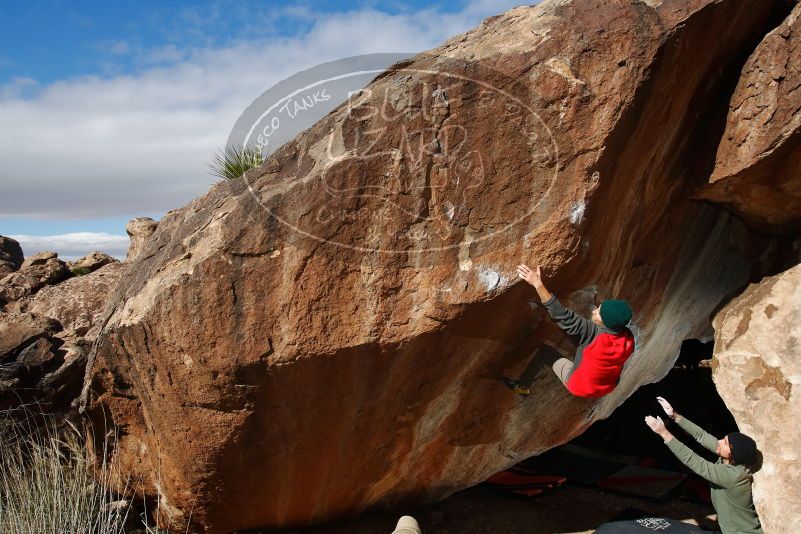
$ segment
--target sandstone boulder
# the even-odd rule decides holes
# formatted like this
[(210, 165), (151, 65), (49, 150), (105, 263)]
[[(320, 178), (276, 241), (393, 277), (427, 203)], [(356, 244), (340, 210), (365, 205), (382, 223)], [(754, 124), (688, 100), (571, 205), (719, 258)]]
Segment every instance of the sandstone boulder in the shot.
[(67, 264), (69, 268), (73, 273), (84, 274), (94, 271), (110, 263), (118, 262), (118, 260), (104, 253), (95, 251), (73, 262), (68, 262)]
[[(12, 412), (12, 416), (25, 420), (41, 411), (59, 414), (73, 414), (72, 403), (80, 394), (89, 348), (99, 330), (103, 309), (125, 266), (116, 260), (88, 274), (70, 278), (58, 284), (43, 287), (33, 295), (24, 296), (6, 306), (0, 314), (0, 409), (11, 409), (31, 404), (36, 407)], [(56, 255), (50, 253), (32, 258), (26, 269), (40, 268), (53, 261)]]
[(42, 251), (31, 256), (25, 259), (22, 264), (20, 268), (30, 269), (35, 266), (43, 266), (47, 264), (51, 260), (57, 259), (58, 255), (56, 252), (48, 251)]
[(0, 362), (6, 363), (17, 358), (20, 350), (42, 337), (54, 334), (60, 330), (58, 322), (50, 318), (28, 314), (13, 314), (1, 313), (0, 318)]
[(801, 233), (801, 90), (801, 52), (801, 4), (798, 4), (782, 24), (767, 35), (744, 66), (739, 82), (730, 103), (725, 133), (717, 152), (716, 165), (708, 186), (701, 189), (697, 196), (725, 205), (739, 214), (759, 229), (774, 233)]
[(158, 223), (149, 217), (139, 217), (130, 220), (126, 226), (126, 231), (131, 241), (127, 254), (126, 261), (132, 261), (139, 255), (144, 247), (147, 240), (156, 230)]
[(124, 263), (116, 261), (108, 264), (89, 274), (71, 278), (55, 286), (45, 287), (25, 302), (21, 309), (38, 315), (55, 319), (61, 324), (65, 331), (65, 335), (94, 339), (99, 329), (103, 311), (108, 298), (126, 267)]
[(33, 294), (45, 285), (57, 283), (71, 276), (71, 273), (65, 262), (57, 258), (57, 254), (53, 252), (41, 252), (24, 260), (18, 270), (0, 279), (0, 304), (16, 301)]
[(39, 396), (32, 389), (37, 377), (42, 376), (57, 367), (56, 356), (53, 351), (60, 342), (53, 343), (53, 337), (60, 329), (58, 322), (52, 319), (31, 314), (12, 314), (0, 312), (0, 410), (6, 410), (15, 406), (28, 404)]
[[(727, 99), (744, 57), (759, 43), (779, 2), (750, 0), (636, 2), (565, 0), (518, 7), (393, 67), (239, 180), (222, 183), (181, 209), (168, 213), (123, 275), (109, 303), (87, 374), (85, 405), (97, 428), (111, 420), (119, 437), (109, 453), (125, 478), (138, 481), (140, 490), (159, 499), (161, 524), (177, 530), (189, 529), (214, 533), (264, 526), (304, 525), (360, 513), (369, 507), (441, 499), (523, 459), (571, 439), (619, 405), (638, 385), (660, 379), (673, 364), (683, 338), (711, 336), (710, 314), (724, 296), (745, 282), (751, 262), (746, 244), (759, 243), (730, 213), (685, 199), (685, 191), (708, 180), (717, 144), (708, 129), (725, 121)], [(615, 393), (595, 403), (572, 398), (546, 369), (536, 376), (533, 396), (521, 402), (499, 379), (522, 372), (537, 347), (546, 340), (571, 353), (570, 343), (545, 318), (532, 289), (517, 281), (514, 268), (520, 262), (541, 262), (553, 291), (577, 307), (611, 296), (629, 299), (635, 309), (637, 349)]]
[(763, 457), (761, 469), (755, 473), (754, 492), (755, 501), (765, 533), (801, 532), (801, 494), (797, 491), (801, 484), (801, 394), (801, 361), (799, 347), (801, 336), (801, 264), (782, 273), (752, 284), (717, 313), (714, 320), (715, 334), (715, 354), (713, 362), (713, 377), (719, 392), (734, 416), (741, 431), (755, 438)]
[(0, 236), (0, 280), (6, 275), (19, 269), (24, 259), (22, 249), (17, 241), (8, 237)]

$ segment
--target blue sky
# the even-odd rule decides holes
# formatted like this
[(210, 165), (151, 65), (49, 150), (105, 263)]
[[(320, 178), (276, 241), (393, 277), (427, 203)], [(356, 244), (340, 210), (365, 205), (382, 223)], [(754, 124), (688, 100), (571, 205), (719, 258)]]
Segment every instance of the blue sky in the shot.
[[(354, 2), (347, 4), (332, 1), (298, 2), (288, 6), (283, 2), (225, 1), (219, 2), (162, 2), (146, 1), (19, 2), (0, 4), (0, 18), (3, 22), (3, 31), (0, 36), (0, 82), (9, 82), (15, 77), (31, 78), (43, 84), (78, 75), (101, 74), (111, 76), (140, 71), (173, 59), (183, 51), (193, 47), (224, 47), (240, 42), (261, 39), (271, 36), (297, 36), (312, 30), (314, 20), (307, 17), (310, 12), (318, 16), (351, 10), (371, 9), (392, 15), (414, 13), (422, 9), (435, 9), (446, 14), (464, 10), (465, 2)], [(150, 54), (155, 49), (163, 49), (164, 57), (161, 61)]]
[(125, 222), (136, 216), (158, 217), (204, 193), (213, 182), (206, 165), (211, 153), (223, 145), (232, 126), (245, 107), (269, 87), (299, 71), (322, 62), (372, 52), (420, 52), (478, 25), (483, 19), (523, 4), (506, 0), (480, 0), (432, 3), (414, 2), (258, 2), (254, 1), (144, 2), (42, 1), (0, 3), (0, 140), (0, 234), (18, 238), (27, 256), (46, 248), (68, 259), (98, 249), (121, 257), (126, 253)]

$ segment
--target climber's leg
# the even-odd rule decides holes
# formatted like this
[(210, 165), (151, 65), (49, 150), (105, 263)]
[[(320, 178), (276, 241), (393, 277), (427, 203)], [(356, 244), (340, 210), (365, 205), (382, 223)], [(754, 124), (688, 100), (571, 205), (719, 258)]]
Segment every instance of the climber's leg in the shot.
[(522, 384), (520, 381), (515, 380), (506, 378), (504, 382), (506, 386), (517, 394), (523, 396), (528, 396), (530, 393), (530, 387)]
[[(561, 368), (564, 364), (560, 363), (563, 360), (568, 363), (564, 371), (565, 377), (569, 376), (569, 373), (572, 368), (572, 362), (564, 357), (553, 347), (547, 344), (543, 344), (537, 350), (531, 361), (518, 380), (508, 379), (504, 379), (505, 385), (519, 395), (526, 396), (530, 394), (530, 387), (537, 375), (543, 367), (553, 368), (555, 373), (558, 362)], [(562, 381), (565, 383), (567, 378)]]
[(566, 386), (567, 381), (573, 368), (573, 362), (566, 358), (560, 358), (554, 362), (552, 366), (553, 371), (563, 384)]
[(537, 355), (537, 359), (544, 365), (549, 366), (565, 387), (570, 375), (575, 366), (576, 362), (564, 357), (554, 348), (546, 344), (540, 348)]

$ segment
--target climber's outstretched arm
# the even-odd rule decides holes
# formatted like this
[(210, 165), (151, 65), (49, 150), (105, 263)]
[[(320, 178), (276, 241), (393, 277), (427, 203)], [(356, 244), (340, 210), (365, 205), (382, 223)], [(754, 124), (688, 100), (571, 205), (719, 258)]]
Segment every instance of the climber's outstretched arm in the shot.
[(517, 268), (518, 275), (524, 280), (535, 288), (543, 303), (549, 300), (552, 295), (543, 284), (541, 276), (541, 269), (539, 265), (533, 270), (524, 264), (520, 264)]
[(588, 343), (598, 335), (599, 330), (597, 325), (562, 305), (556, 297), (546, 289), (541, 279), (541, 270), (538, 265), (535, 271), (524, 265), (518, 265), (518, 275), (535, 288), (548, 312), (557, 325), (569, 335), (574, 337), (579, 345), (584, 345)]

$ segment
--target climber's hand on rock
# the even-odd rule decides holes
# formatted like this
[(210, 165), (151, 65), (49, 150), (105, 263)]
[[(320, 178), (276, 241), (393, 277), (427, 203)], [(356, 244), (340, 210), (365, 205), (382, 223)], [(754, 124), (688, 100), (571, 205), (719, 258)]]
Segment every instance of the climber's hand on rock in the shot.
[(517, 268), (517, 272), (520, 277), (528, 283), (536, 288), (538, 287), (542, 287), (543, 285), (541, 277), (541, 269), (539, 265), (533, 270), (524, 264), (520, 264)]
[(656, 398), (668, 417), (674, 421), (678, 415), (673, 408), (668, 402), (667, 400), (662, 397), (656, 397)]
[(542, 302), (546, 302), (550, 299), (552, 295), (544, 285), (541, 276), (541, 268), (538, 264), (534, 270), (533, 270), (523, 263), (517, 266), (517, 272), (520, 277), (535, 288)]

